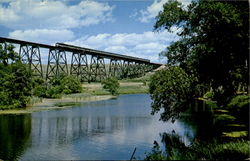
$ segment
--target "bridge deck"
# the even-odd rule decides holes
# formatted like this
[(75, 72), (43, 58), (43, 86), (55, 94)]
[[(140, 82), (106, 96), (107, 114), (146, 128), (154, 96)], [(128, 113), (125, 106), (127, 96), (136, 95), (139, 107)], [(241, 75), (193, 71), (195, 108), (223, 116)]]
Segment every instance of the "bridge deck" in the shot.
[(114, 53), (108, 52), (92, 49), (80, 47), (66, 44), (60, 43), (56, 43), (56, 46), (64, 48), (66, 50), (78, 51), (82, 52), (81, 51), (95, 55), (95, 54), (98, 55), (103, 56), (108, 58), (121, 59), (127, 60), (130, 61), (137, 61), (141, 62), (148, 63), (151, 61), (147, 59), (144, 59), (136, 57), (128, 56)]
[(101, 56), (106, 58), (115, 59), (121, 59), (129, 61), (134, 61), (138, 62), (151, 64), (150, 61), (151, 60), (135, 57), (129, 56), (108, 52), (92, 49), (75, 46), (61, 43), (56, 43), (56, 46), (49, 45), (40, 43), (36, 43), (27, 41), (20, 40), (8, 38), (0, 37), (0, 43), (4, 43), (5, 42), (17, 44), (26, 45), (36, 46), (38, 47), (51, 49), (52, 48), (61, 48), (65, 50), (66, 51), (70, 51), (70, 52), (74, 51), (79, 52), (84, 52), (87, 54), (92, 55), (96, 55)]

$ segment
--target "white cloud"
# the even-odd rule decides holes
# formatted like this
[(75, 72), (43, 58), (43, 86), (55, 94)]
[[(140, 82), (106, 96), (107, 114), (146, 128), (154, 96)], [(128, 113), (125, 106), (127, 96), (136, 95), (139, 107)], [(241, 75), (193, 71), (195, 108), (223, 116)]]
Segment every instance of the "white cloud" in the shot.
[(68, 41), (73, 39), (75, 37), (73, 32), (69, 30), (64, 29), (62, 30), (37, 29), (33, 29), (35, 30), (16, 30), (12, 32), (9, 33), (9, 37), (12, 38), (29, 41), (36, 42), (40, 43), (53, 44), (56, 42)]
[[(154, 2), (144, 10), (140, 10), (140, 14), (139, 21), (145, 23), (149, 22), (155, 18), (158, 14), (159, 12), (163, 10), (163, 5), (169, 0), (154, 0)], [(192, 1), (190, 0), (177, 0), (179, 1), (185, 6), (186, 6)], [(137, 12), (134, 14), (137, 15)]]
[(158, 58), (158, 54), (166, 48), (166, 46), (170, 44), (170, 42), (176, 40), (176, 33), (170, 33), (166, 31), (159, 32), (157, 33), (149, 31), (140, 34), (132, 33), (125, 33), (109, 34), (105, 33), (91, 36), (87, 36), (79, 38), (73, 41), (66, 41), (65, 43), (79, 46), (84, 47), (107, 51), (110, 52), (127, 55), (149, 59), (154, 62), (159, 62)]
[(18, 29), (24, 30), (29, 29), (66, 29), (79, 27), (102, 23), (114, 20), (112, 19), (112, 11), (115, 6), (110, 6), (106, 3), (102, 3), (89, 0), (82, 1), (76, 5), (67, 5), (61, 1), (50, 1), (46, 0), (42, 1), (34, 0), (15, 0), (8, 2), (8, 5), (2, 5), (0, 1), (0, 24), (6, 27), (17, 30)]

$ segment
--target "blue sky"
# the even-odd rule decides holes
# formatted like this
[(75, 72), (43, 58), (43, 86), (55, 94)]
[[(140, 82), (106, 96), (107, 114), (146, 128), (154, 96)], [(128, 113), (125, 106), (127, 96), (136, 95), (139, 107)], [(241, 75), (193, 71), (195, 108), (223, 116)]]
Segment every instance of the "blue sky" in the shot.
[[(75, 45), (122, 54), (149, 59), (153, 62), (162, 62), (167, 61), (158, 59), (158, 55), (168, 45), (178, 37), (173, 33), (168, 33), (167, 31), (153, 32), (153, 26), (155, 22), (155, 17), (160, 10), (162, 10), (162, 5), (168, 0), (0, 0), (0, 36), (14, 38), (24, 40), (37, 42), (54, 45), (57, 42), (62, 42)], [(184, 4), (189, 1), (181, 0)]]

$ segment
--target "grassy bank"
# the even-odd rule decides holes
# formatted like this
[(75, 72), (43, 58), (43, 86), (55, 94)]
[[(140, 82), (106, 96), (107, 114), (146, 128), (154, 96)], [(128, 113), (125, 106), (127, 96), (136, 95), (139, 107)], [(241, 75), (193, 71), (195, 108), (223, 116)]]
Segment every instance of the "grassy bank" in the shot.
[(62, 98), (53, 99), (47, 98), (42, 98), (38, 102), (36, 97), (35, 100), (32, 105), (29, 106), (25, 108), (18, 109), (0, 110), (0, 115), (3, 114), (23, 114), (36, 112), (50, 110), (56, 110), (68, 108), (79, 105), (82, 103), (87, 102), (95, 101), (106, 100), (111, 99), (116, 97), (114, 96), (108, 95), (104, 95), (100, 96), (87, 94), (81, 93), (77, 94), (64, 95)]
[[(129, 94), (144, 93), (148, 93), (148, 89), (147, 82), (145, 85), (145, 82), (141, 82), (125, 81), (120, 81), (120, 86), (118, 90), (118, 94)], [(109, 95), (110, 93), (102, 88), (102, 87), (101, 83), (93, 83), (87, 84), (89, 83), (85, 83), (81, 86), (83, 86), (83, 93), (85, 93), (93, 95)]]
[[(141, 77), (137, 78), (120, 80), (119, 81), (120, 86), (118, 90), (118, 94), (133, 94), (144, 93), (148, 93), (148, 89), (149, 80), (152, 75), (155, 72), (150, 72), (145, 75)], [(83, 89), (83, 93), (85, 93), (93, 95), (109, 95), (110, 93), (104, 89), (102, 87), (101, 83), (83, 83), (82, 85)]]
[[(74, 94), (64, 95), (60, 98), (42, 98), (34, 97), (32, 98), (29, 106), (25, 108), (4, 110), (0, 110), (0, 114), (20, 114), (29, 113), (47, 110), (55, 110), (67, 108), (75, 106), (80, 104), (83, 102), (95, 101), (111, 99), (111, 98), (115, 98), (117, 96), (111, 96), (109, 92), (103, 89), (101, 83), (83, 83), (82, 85), (83, 89), (82, 93)], [(120, 85), (119, 89), (118, 90), (118, 94), (129, 94), (144, 93), (148, 93), (148, 86), (146, 80), (147, 75), (146, 77), (136, 78), (137, 79), (119, 81)]]

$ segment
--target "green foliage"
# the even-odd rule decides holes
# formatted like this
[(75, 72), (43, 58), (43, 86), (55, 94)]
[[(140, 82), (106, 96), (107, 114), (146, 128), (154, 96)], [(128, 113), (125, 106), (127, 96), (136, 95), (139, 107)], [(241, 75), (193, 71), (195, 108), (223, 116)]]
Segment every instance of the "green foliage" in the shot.
[[(7, 49), (7, 53), (6, 50), (2, 50), (2, 46), (0, 44), (0, 63), (0, 76), (0, 109), (6, 109), (17, 108), (26, 107), (26, 106), (29, 102), (31, 94), (31, 87), (32, 89), (31, 80), (31, 75), (30, 71), (27, 66), (27, 65), (22, 64), (19, 60), (17, 54), (13, 51), (14, 47), (12, 46), (8, 46)], [(11, 63), (7, 62), (11, 61)]]
[(154, 147), (153, 147), (151, 152), (146, 153), (146, 156), (144, 160), (166, 160), (166, 155), (161, 149), (160, 151), (160, 147), (156, 141), (154, 141)]
[(214, 92), (210, 91), (206, 93), (203, 95), (203, 99), (204, 98), (208, 100), (212, 100), (214, 97)]
[(230, 100), (230, 101), (227, 107), (230, 109), (234, 108), (234, 109), (238, 111), (243, 108), (248, 108), (250, 103), (250, 96), (248, 95), (239, 95), (234, 97)]
[(80, 80), (73, 76), (64, 76), (62, 75), (58, 77), (55, 77), (51, 80), (46, 92), (46, 97), (51, 98), (57, 98), (61, 97), (62, 94), (66, 94), (79, 93), (82, 91), (82, 88)]
[(237, 117), (240, 122), (244, 122), (243, 123), (248, 125), (249, 127), (249, 112), (250, 96), (248, 95), (240, 95), (236, 96), (232, 97), (232, 98), (229, 103), (225, 108), (231, 112), (235, 117)]
[(32, 79), (32, 94), (33, 96), (42, 97), (46, 97), (46, 92), (47, 90), (46, 85), (44, 79), (36, 77)]
[(153, 149), (151, 153), (149, 153), (146, 157), (147, 160), (150, 160), (147, 158), (152, 158), (156, 156), (158, 157), (156, 158), (167, 158), (164, 160), (243, 160), (248, 158), (250, 150), (249, 152), (250, 141), (248, 141), (240, 139), (226, 143), (221, 143), (215, 140), (213, 142), (209, 143), (203, 143), (199, 141), (194, 141), (191, 145), (187, 146), (186, 146), (178, 135), (168, 134), (164, 133), (163, 136), (163, 141), (165, 145), (166, 153), (160, 151), (158, 146), (157, 152)]
[(220, 124), (224, 122), (231, 122), (235, 121), (236, 118), (233, 116), (229, 114), (215, 114), (214, 118), (215, 116), (215, 121), (220, 123)]
[(62, 94), (62, 90), (59, 85), (55, 86), (51, 86), (47, 89), (46, 94), (46, 96), (44, 97), (51, 98), (60, 98), (61, 97), (63, 93)]
[(192, 99), (194, 93), (193, 88), (193, 83), (195, 79), (190, 76), (183, 70), (179, 67), (169, 67), (168, 69), (164, 69), (156, 72), (151, 78), (149, 86), (149, 92), (153, 101), (152, 104), (152, 114), (159, 111), (162, 107), (164, 109), (163, 113), (161, 115), (161, 119), (165, 121), (171, 118), (173, 119), (178, 116), (179, 112), (184, 111), (183, 106), (188, 103), (188, 101)]
[[(250, 143), (249, 141), (241, 140), (236, 140), (238, 141), (234, 141), (226, 143), (219, 143), (215, 142), (207, 144), (203, 144), (198, 142), (193, 143), (193, 144), (189, 150), (191, 153), (189, 155), (187, 159), (199, 159), (203, 158), (207, 160), (213, 160), (217, 159), (222, 160), (242, 160), (247, 158), (248, 156), (249, 158), (249, 149)], [(192, 157), (195, 156), (196, 156), (196, 158)]]
[(5, 44), (4, 46), (0, 45), (0, 61), (1, 63), (2, 61), (3, 65), (7, 66), (9, 61), (14, 61), (14, 62), (19, 60), (19, 58), (17, 54), (14, 50), (15, 47), (12, 45), (7, 45)]
[(223, 132), (223, 134), (224, 136), (233, 138), (246, 137), (248, 135), (248, 131), (235, 131), (231, 132)]
[(102, 86), (103, 84), (103, 89), (107, 90), (109, 92), (113, 95), (117, 95), (118, 93), (118, 89), (120, 86), (120, 85), (117, 79), (112, 77), (110, 77), (106, 79), (101, 82)]
[(71, 76), (68, 76), (64, 77), (61, 81), (61, 86), (63, 90), (62, 92), (66, 94), (76, 93), (80, 93), (82, 90), (81, 84), (80, 80), (79, 80), (75, 77)]
[(213, 90), (215, 99), (219, 105), (225, 105), (230, 97), (234, 95), (241, 85), (242, 90), (247, 90), (248, 80), (249, 58), (248, 60), (249, 48), (249, 1), (224, 1), (202, 0), (194, 1), (187, 7), (184, 8), (178, 0), (169, 0), (164, 6), (162, 11), (156, 16), (155, 30), (161, 30), (163, 27), (169, 31), (178, 28), (179, 41), (174, 42), (163, 52), (161, 54), (167, 57), (169, 65), (179, 65), (186, 73), (191, 74), (198, 78), (198, 83), (205, 85)]

